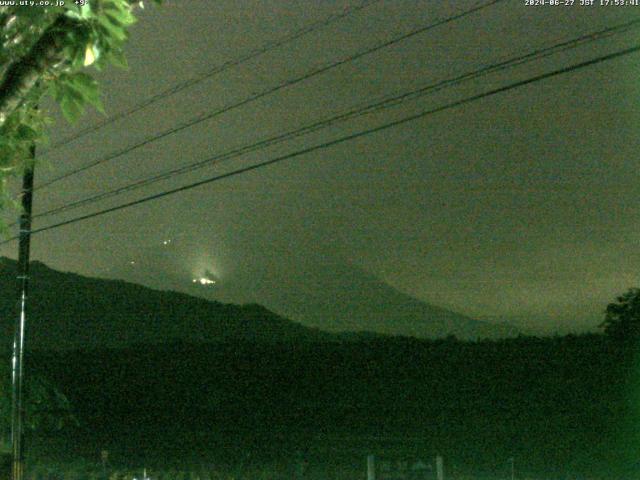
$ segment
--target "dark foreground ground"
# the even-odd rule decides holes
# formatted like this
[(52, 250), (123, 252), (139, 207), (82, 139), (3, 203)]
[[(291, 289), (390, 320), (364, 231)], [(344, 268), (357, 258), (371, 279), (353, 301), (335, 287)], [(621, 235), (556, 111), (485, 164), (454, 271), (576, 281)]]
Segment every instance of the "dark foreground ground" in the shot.
[(31, 465), (61, 465), (99, 466), (101, 450), (109, 451), (109, 468), (189, 471), (200, 477), (289, 478), (304, 464), (308, 478), (364, 478), (368, 453), (390, 462), (422, 460), (429, 464), (437, 453), (443, 456), (449, 477), (509, 478), (513, 459), (518, 478), (630, 478), (640, 457), (637, 373), (634, 345), (615, 343), (600, 335), (547, 339), (525, 338), (493, 342), (421, 341), (400, 338), (304, 345), (242, 344), (143, 346), (125, 350), (54, 352), (32, 352), (28, 357), (31, 373), (46, 375), (70, 397), (80, 424), (57, 432), (31, 434), (28, 442)]

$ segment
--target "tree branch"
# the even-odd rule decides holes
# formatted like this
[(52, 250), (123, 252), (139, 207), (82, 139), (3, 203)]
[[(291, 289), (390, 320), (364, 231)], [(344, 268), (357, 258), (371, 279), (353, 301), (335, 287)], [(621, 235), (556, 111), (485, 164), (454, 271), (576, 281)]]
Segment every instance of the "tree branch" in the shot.
[(43, 74), (50, 68), (64, 60), (63, 48), (69, 29), (74, 27), (78, 22), (65, 15), (60, 15), (51, 26), (46, 29), (38, 40), (24, 57), (8, 66), (0, 85), (0, 127), (5, 123), (7, 118), (18, 108)]
[[(8, 10), (6, 11), (0, 10), (0, 30), (4, 30), (10, 27), (11, 23), (13, 23), (17, 18), (16, 14), (11, 14)], [(6, 8), (8, 7), (3, 7)]]
[[(20, 106), (37, 82), (47, 71), (64, 63), (66, 59), (63, 49), (67, 40), (70, 31), (81, 26), (81, 22), (65, 14), (61, 14), (56, 19), (43, 33), (25, 56), (7, 66), (4, 72), (0, 71), (0, 115), (0, 128), (4, 125), (8, 117)], [(0, 10), (0, 22), (9, 22), (11, 17), (9, 8), (2, 6)], [(134, 7), (142, 3), (138, 0), (124, 0)], [(160, 0), (153, 0), (158, 4)]]

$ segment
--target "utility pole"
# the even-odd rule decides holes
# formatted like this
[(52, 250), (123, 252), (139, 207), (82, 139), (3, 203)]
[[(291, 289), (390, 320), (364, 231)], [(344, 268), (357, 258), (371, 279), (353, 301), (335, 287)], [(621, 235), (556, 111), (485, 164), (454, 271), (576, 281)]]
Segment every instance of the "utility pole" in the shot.
[(29, 279), (29, 263), (34, 175), (35, 145), (32, 145), (30, 151), (30, 161), (25, 167), (23, 175), (22, 196), (21, 200), (22, 210), (19, 222), (18, 280), (19, 284), (19, 313), (16, 317), (14, 335), (12, 366), (12, 426), (11, 435), (13, 460), (12, 465), (12, 480), (22, 480), (24, 471), (23, 460), (23, 373), (24, 339), (27, 310), (27, 306)]

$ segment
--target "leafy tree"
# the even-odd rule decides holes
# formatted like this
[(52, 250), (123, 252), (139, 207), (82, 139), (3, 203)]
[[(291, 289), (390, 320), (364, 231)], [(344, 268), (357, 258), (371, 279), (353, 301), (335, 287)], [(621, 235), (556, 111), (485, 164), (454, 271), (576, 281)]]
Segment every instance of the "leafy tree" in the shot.
[(640, 339), (640, 288), (631, 288), (624, 294), (618, 297), (616, 303), (611, 303), (607, 306), (605, 319), (600, 326), (608, 336), (617, 340), (628, 341)]
[(8, 176), (22, 172), (30, 160), (30, 147), (45, 140), (46, 113), (36, 107), (45, 95), (51, 96), (59, 106), (67, 120), (74, 122), (81, 116), (87, 104), (103, 111), (97, 83), (85, 70), (90, 66), (100, 69), (109, 64), (126, 67), (123, 50), (128, 34), (128, 28), (136, 21), (132, 11), (135, 5), (142, 7), (142, 2), (135, 3), (130, 0), (67, 0), (62, 6), (0, 6), (0, 211), (13, 203), (5, 188)]
[[(0, 6), (0, 211), (15, 204), (6, 189), (7, 178), (22, 172), (31, 160), (30, 148), (46, 140), (47, 113), (37, 107), (45, 95), (52, 97), (68, 121), (75, 122), (83, 113), (88, 104), (103, 112), (97, 81), (86, 70), (90, 66), (99, 70), (110, 64), (126, 68), (123, 48), (128, 37), (128, 29), (136, 20), (133, 14), (134, 6), (143, 7), (143, 3), (129, 0), (68, 0), (58, 7), (53, 0), (50, 6)], [(74, 422), (68, 400), (49, 382), (41, 377), (27, 377), (25, 387), (25, 419), (27, 428), (51, 428)], [(0, 368), (0, 431), (8, 432), (11, 406), (10, 383), (10, 372)]]

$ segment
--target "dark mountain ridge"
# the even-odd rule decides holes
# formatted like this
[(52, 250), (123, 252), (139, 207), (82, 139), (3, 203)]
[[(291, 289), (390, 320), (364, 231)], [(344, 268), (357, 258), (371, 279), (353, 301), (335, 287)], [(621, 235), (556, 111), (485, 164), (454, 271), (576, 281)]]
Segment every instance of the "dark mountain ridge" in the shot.
[[(26, 336), (28, 347), (39, 349), (61, 349), (122, 347), (135, 344), (153, 344), (177, 341), (205, 343), (216, 341), (291, 342), (330, 340), (330, 334), (292, 322), (257, 304), (241, 305), (225, 304), (171, 291), (161, 291), (122, 281), (90, 278), (75, 274), (58, 272), (37, 261), (31, 263), (30, 302)], [(12, 338), (13, 320), (17, 314), (16, 294), (18, 285), (15, 278), (16, 262), (2, 257), (0, 261), (0, 289), (4, 293), (0, 298), (0, 314), (5, 320), (2, 324), (6, 340)]]
[[(321, 275), (313, 281), (300, 282), (313, 287), (308, 291), (297, 289), (282, 293), (296, 300), (290, 308), (280, 314), (255, 303), (240, 305), (219, 302), (210, 297), (214, 291), (205, 298), (175, 291), (159, 290), (120, 280), (97, 279), (55, 270), (38, 261), (32, 261), (31, 268), (29, 315), (27, 325), (27, 347), (38, 349), (116, 348), (139, 344), (156, 344), (170, 342), (208, 343), (215, 342), (346, 342), (392, 335), (412, 336), (420, 338), (437, 338), (455, 334), (458, 338), (471, 340), (513, 335), (514, 330), (506, 326), (479, 321), (424, 303), (394, 289), (365, 272), (348, 267), (331, 269), (336, 280), (331, 288), (326, 286)], [(16, 292), (18, 287), (16, 279), (17, 262), (0, 257), (0, 314), (5, 320), (1, 325), (6, 340), (0, 348), (9, 348), (13, 332), (13, 320), (17, 314)], [(317, 327), (322, 325), (334, 331), (328, 332)], [(344, 328), (335, 330), (336, 321)], [(299, 321), (315, 327), (304, 326)], [(301, 271), (308, 271), (302, 264)]]
[[(208, 269), (201, 266), (190, 270), (175, 260), (181, 253), (175, 247), (149, 247), (136, 256), (136, 267), (120, 266), (109, 274), (155, 288), (167, 287), (210, 300), (237, 303), (257, 303), (286, 318), (304, 325), (332, 332), (359, 331), (364, 330), (384, 335), (398, 335), (422, 338), (439, 338), (454, 334), (460, 339), (499, 338), (518, 335), (522, 331), (506, 322), (483, 321), (440, 306), (428, 300), (417, 298), (396, 288), (386, 280), (348, 258), (325, 252), (320, 248), (287, 249), (286, 253), (279, 249), (266, 248), (249, 261), (243, 262), (216, 279), (215, 287), (192, 281), (194, 277), (207, 276)], [(263, 257), (272, 259), (266, 264)]]

